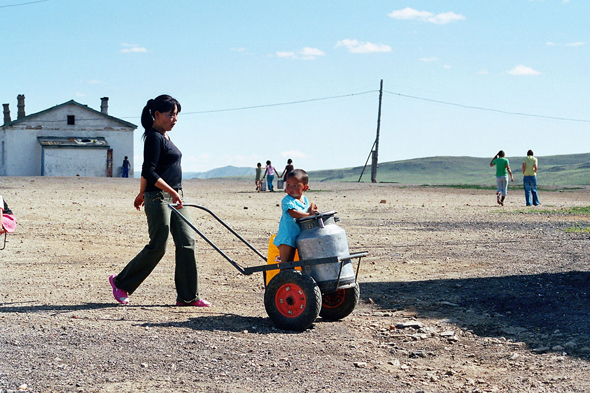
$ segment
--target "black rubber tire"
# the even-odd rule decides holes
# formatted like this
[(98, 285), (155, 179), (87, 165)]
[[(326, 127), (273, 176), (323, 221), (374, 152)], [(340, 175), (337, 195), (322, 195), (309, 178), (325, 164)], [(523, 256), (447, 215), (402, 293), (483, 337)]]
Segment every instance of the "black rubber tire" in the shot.
[(276, 326), (281, 329), (296, 331), (303, 331), (310, 327), (317, 318), (321, 309), (322, 299), (321, 292), (317, 284), (312, 277), (297, 270), (286, 270), (279, 273), (272, 278), (265, 290), (264, 301), (267, 313)]
[(324, 294), (322, 298), (322, 307), (319, 315), (326, 320), (340, 320), (351, 314), (358, 303), (360, 295), (360, 289), (358, 284), (351, 288), (342, 289), (335, 292)]

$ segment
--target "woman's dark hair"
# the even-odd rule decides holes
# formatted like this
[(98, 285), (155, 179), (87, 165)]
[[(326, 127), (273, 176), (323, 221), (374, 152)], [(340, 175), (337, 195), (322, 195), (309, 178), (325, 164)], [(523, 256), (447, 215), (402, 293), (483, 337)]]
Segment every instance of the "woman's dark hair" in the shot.
[(287, 164), (292, 164), (292, 159), (289, 158), (287, 161)]
[(527, 155), (528, 156), (534, 156), (534, 154), (532, 150), (528, 150)]
[(497, 155), (500, 157), (504, 157), (505, 155), (504, 151), (502, 150), (500, 150)]
[(269, 161), (268, 159), (266, 162), (267, 165), (270, 165), (271, 163), (270, 159)]
[(146, 133), (152, 128), (154, 121), (156, 111), (162, 113), (170, 112), (176, 109), (179, 114), (181, 111), (181, 106), (179, 102), (171, 96), (167, 95), (160, 95), (154, 99), (150, 99), (147, 103), (142, 112), (141, 119), (141, 123), (145, 130), (143, 137), (145, 140)]

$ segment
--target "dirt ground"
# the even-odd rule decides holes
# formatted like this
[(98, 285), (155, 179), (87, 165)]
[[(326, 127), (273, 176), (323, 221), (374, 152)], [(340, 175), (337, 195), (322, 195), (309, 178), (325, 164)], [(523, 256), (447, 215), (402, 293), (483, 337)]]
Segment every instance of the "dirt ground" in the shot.
[[(201, 239), (196, 239), (201, 295), (213, 303), (212, 309), (176, 308), (173, 278), (173, 243), (159, 266), (133, 295), (129, 307), (115, 303), (107, 277), (119, 271), (148, 242), (145, 214), (134, 210), (132, 203), (139, 186), (137, 179), (64, 178), (0, 178), (0, 191), (18, 218), (17, 232), (9, 236), (5, 251), (0, 251), (0, 391), (63, 392), (585, 392), (590, 391), (589, 233), (565, 231), (575, 226), (589, 227), (590, 217), (558, 214), (560, 208), (590, 205), (590, 189), (540, 192), (541, 208), (525, 208), (522, 191), (510, 193), (505, 207), (496, 205), (494, 191), (404, 186), (390, 184), (312, 183), (308, 197), (323, 210), (337, 210), (352, 251), (368, 251), (370, 255), (362, 260), (359, 276), (361, 299), (351, 316), (335, 323), (318, 319), (310, 329), (300, 333), (277, 330), (265, 313), (262, 274), (243, 276)], [(185, 201), (209, 207), (265, 255), (269, 238), (279, 225), (281, 193), (255, 193), (253, 182), (191, 180), (185, 182)], [(241, 265), (252, 266), (266, 263), (234, 239), (209, 217), (195, 210), (192, 221)]]

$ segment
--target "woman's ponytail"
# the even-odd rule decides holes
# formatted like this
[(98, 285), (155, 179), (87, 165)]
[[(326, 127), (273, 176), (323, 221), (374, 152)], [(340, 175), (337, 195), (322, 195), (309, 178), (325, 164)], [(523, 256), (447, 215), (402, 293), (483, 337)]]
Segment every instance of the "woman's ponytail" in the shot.
[(146, 133), (152, 128), (154, 121), (154, 119), (152, 113), (152, 109), (154, 101), (153, 99), (149, 99), (147, 103), (142, 112), (141, 119), (142, 126), (143, 126), (145, 130), (143, 136), (144, 140), (145, 139)]

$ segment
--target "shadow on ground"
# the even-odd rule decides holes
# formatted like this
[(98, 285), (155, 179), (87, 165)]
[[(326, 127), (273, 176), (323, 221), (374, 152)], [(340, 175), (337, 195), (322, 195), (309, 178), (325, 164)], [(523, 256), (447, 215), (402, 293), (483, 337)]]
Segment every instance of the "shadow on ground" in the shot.
[(403, 310), (415, 312), (417, 317), (429, 317), (439, 319), (446, 319), (460, 327), (471, 330), (477, 335), (487, 337), (502, 337), (526, 343), (530, 349), (560, 352), (561, 348), (569, 354), (586, 358), (590, 357), (590, 272), (575, 272), (478, 278), (437, 280), (406, 282), (383, 282), (361, 283), (361, 301), (371, 301), (384, 310)]

